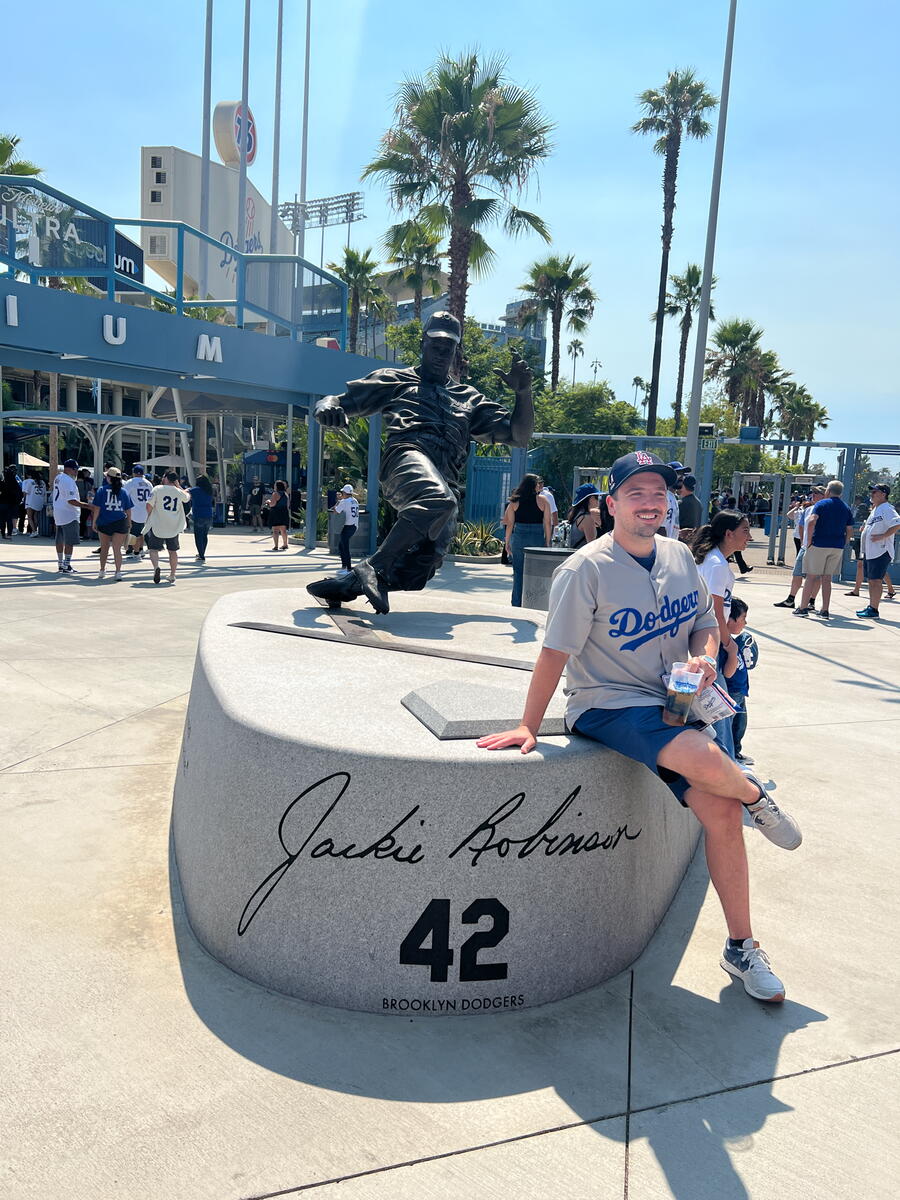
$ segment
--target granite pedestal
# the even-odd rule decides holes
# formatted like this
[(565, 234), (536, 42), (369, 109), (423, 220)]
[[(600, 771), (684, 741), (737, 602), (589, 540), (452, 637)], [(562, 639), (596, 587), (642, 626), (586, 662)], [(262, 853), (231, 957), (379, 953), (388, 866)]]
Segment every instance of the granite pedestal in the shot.
[[(698, 839), (699, 825), (649, 770), (589, 741), (561, 733), (562, 697), (555, 698), (548, 712), (548, 732), (533, 753), (479, 751), (470, 735), (518, 723), (531, 673), (526, 668), (539, 651), (542, 614), (459, 602), (453, 613), (437, 612), (430, 594), (398, 594), (391, 614), (374, 618), (360, 605), (331, 617), (299, 590), (236, 593), (219, 600), (207, 616), (200, 639), (175, 791), (173, 831), (178, 874), (191, 927), (207, 951), (236, 972), (270, 988), (325, 1005), (387, 1013), (471, 1013), (532, 1006), (590, 988), (626, 968), (644, 948), (673, 897)], [(305, 636), (238, 627), (246, 621), (272, 624)], [(511, 668), (457, 659), (458, 654), (509, 660)]]
[(567, 547), (529, 547), (524, 550), (523, 595), (522, 601), (524, 607), (547, 612), (549, 604), (549, 593), (553, 574), (557, 567), (569, 557), (573, 551)]

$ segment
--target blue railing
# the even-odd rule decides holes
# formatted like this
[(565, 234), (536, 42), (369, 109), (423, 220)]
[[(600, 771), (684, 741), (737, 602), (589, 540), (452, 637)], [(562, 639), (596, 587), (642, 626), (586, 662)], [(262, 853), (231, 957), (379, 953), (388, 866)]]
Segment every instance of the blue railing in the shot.
[[(247, 254), (183, 222), (154, 219), (113, 218), (35, 178), (0, 174), (0, 269), (13, 270), (34, 285), (47, 278), (86, 278), (113, 301), (119, 291), (139, 291), (172, 308), (178, 316), (197, 308), (220, 308), (233, 310), (235, 326), (244, 327), (252, 315), (254, 327), (271, 334), (283, 331), (296, 341), (313, 333), (333, 333), (345, 349), (347, 334), (347, 285), (332, 274), (298, 256)], [(176, 234), (174, 289), (170, 294), (116, 269), (116, 227), (162, 230)], [(202, 247), (219, 253), (222, 263), (235, 264), (235, 296), (192, 298), (185, 296), (185, 238), (194, 238)], [(279, 292), (286, 303), (278, 304)]]

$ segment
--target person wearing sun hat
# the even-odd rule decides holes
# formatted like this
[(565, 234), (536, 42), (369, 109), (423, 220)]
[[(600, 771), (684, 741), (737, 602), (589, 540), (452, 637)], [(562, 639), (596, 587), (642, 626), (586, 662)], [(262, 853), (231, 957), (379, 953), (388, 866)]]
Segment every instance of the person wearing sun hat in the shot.
[(743, 836), (743, 813), (774, 845), (793, 850), (803, 841), (797, 823), (777, 807), (758, 778), (740, 768), (700, 726), (668, 726), (662, 718), (666, 689), (661, 677), (677, 660), (701, 675), (701, 690), (715, 680), (719, 633), (711, 600), (689, 548), (680, 541), (656, 535), (676, 473), (654, 455), (640, 451), (620, 457), (610, 468), (607, 507), (615, 519), (614, 529), (570, 556), (554, 572), (542, 649), (536, 662), (520, 726), (479, 739), (478, 746), (493, 751), (515, 746), (524, 754), (534, 748), (546, 708), (566, 669), (567, 727), (645, 765), (666, 783), (680, 803), (690, 808), (704, 828), (708, 866), (726, 918), (728, 938), (719, 963), (756, 999), (782, 1002), (786, 991), (752, 933), (747, 862)]
[(601, 506), (602, 494), (593, 483), (585, 483), (578, 488), (573, 498), (573, 504), (567, 516), (569, 527), (569, 546), (574, 549), (578, 548), (594, 540), (607, 530), (608, 513)]

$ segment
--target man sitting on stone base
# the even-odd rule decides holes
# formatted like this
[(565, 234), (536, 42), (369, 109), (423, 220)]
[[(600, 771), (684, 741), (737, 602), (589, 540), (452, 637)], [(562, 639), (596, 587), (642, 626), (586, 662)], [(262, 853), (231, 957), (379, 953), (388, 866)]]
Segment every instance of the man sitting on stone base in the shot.
[(440, 566), (455, 531), (461, 473), (466, 464), (470, 440), (525, 447), (533, 431), (532, 374), (524, 360), (514, 353), (509, 372), (495, 371), (500, 380), (516, 393), (512, 412), (449, 376), (461, 339), (461, 323), (449, 312), (434, 312), (423, 326), (421, 364), (414, 368), (379, 368), (363, 379), (349, 383), (343, 395), (325, 397), (316, 404), (315, 417), (327, 429), (346, 426), (348, 418), (383, 413), (386, 435), (379, 480), (384, 497), (397, 513), (396, 522), (372, 557), (359, 561), (346, 576), (317, 581), (306, 588), (314, 596), (335, 605), (365, 595), (379, 614), (389, 612), (388, 591), (422, 589)]
[(563, 670), (567, 669), (567, 727), (641, 763), (660, 776), (681, 803), (690, 808), (704, 828), (708, 869), (725, 915), (729, 935), (720, 962), (724, 969), (741, 980), (747, 993), (761, 1001), (783, 1001), (786, 992), (751, 930), (747, 857), (743, 837), (744, 812), (769, 841), (787, 850), (797, 849), (803, 839), (795, 821), (776, 806), (757, 777), (739, 767), (701, 727), (665, 724), (662, 716), (667, 690), (660, 677), (677, 661), (702, 674), (701, 690), (715, 680), (719, 634), (710, 598), (688, 547), (674, 539), (656, 536), (666, 512), (667, 488), (675, 483), (674, 471), (652, 455), (640, 451), (620, 457), (611, 467), (607, 505), (615, 521), (615, 529), (574, 552), (554, 573), (543, 645), (534, 670), (520, 727), (479, 739), (479, 746), (493, 751), (517, 745), (524, 754), (535, 747), (540, 724)]

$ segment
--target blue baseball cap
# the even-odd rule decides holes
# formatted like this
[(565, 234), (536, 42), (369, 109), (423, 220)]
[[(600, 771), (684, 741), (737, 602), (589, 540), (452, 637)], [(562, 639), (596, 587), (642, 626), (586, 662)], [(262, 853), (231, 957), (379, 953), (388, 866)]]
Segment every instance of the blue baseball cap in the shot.
[(626, 480), (638, 473), (652, 472), (660, 475), (670, 489), (677, 484), (677, 476), (670, 466), (654, 455), (644, 451), (636, 451), (622, 456), (613, 463), (609, 473), (609, 493), (613, 494)]
[(69, 458), (64, 461), (63, 465), (64, 469), (79, 469), (78, 461), (72, 458)]
[(668, 466), (675, 472), (679, 474), (690, 472), (692, 468), (684, 466), (681, 462), (676, 460), (668, 463)]
[(577, 505), (589, 496), (593, 495), (602, 496), (602, 494), (593, 483), (588, 482), (580, 485), (575, 494), (573, 500), (573, 507)]
[(138, 475), (144, 475), (144, 467), (139, 464), (134, 464), (131, 469), (133, 474)]

